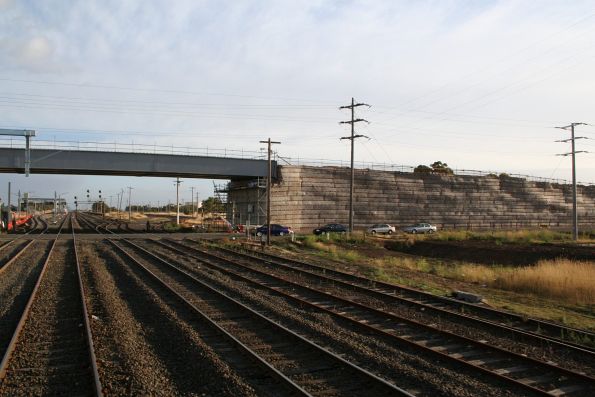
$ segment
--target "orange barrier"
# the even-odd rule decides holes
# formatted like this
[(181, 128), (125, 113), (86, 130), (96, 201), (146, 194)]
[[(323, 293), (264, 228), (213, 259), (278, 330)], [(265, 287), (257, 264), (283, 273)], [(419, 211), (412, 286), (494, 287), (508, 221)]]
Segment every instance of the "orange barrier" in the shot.
[[(32, 215), (24, 216), (19, 217), (21, 218), (16, 218), (15, 214), (14, 216), (13, 214), (13, 220), (15, 220), (15, 222), (16, 226), (20, 226), (28, 222), (32, 217)], [(7, 230), (10, 231), (12, 230), (13, 226), (13, 222), (9, 222), (9, 223), (7, 226)]]

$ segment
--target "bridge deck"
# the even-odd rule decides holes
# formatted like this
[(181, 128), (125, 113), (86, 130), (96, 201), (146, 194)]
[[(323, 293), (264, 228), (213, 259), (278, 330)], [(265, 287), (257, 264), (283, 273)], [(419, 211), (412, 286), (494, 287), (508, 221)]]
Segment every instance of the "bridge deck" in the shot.
[[(266, 160), (197, 156), (137, 153), (86, 151), (54, 150), (47, 149), (31, 149), (31, 174), (65, 174), (171, 177), (211, 178), (216, 179), (236, 179), (262, 177), (266, 177), (268, 168)], [(0, 173), (24, 173), (25, 157), (25, 149), (0, 148)], [(272, 165), (274, 179), (276, 176), (276, 162)]]

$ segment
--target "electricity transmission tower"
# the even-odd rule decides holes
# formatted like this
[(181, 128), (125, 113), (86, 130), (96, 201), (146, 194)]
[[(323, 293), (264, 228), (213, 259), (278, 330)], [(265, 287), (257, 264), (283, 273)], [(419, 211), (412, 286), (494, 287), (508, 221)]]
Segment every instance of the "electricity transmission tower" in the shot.
[(363, 103), (356, 103), (353, 97), (350, 105), (342, 106), (338, 109), (351, 109), (351, 120), (347, 121), (341, 121), (340, 124), (351, 124), (351, 135), (347, 137), (343, 137), (339, 138), (342, 140), (346, 139), (351, 141), (351, 165), (350, 188), (349, 217), (349, 233), (353, 232), (354, 223), (353, 214), (354, 216), (353, 207), (354, 183), (354, 143), (355, 139), (359, 138), (364, 137), (369, 139), (369, 137), (360, 134), (356, 135), (354, 125), (359, 122), (363, 122), (370, 123), (367, 120), (359, 118), (355, 119), (355, 108), (357, 107), (364, 106), (371, 107), (370, 105)]
[(577, 122), (579, 123), (572, 123), (569, 125), (562, 127), (554, 127), (556, 128), (566, 130), (570, 130), (571, 134), (571, 138), (557, 141), (555, 142), (571, 142), (571, 152), (560, 154), (557, 155), (562, 156), (572, 156), (572, 180), (573, 188), (572, 192), (573, 198), (573, 211), (572, 215), (573, 223), (573, 239), (576, 241), (578, 238), (578, 225), (577, 204), (577, 200), (576, 193), (577, 189), (576, 182), (576, 178), (575, 153), (588, 153), (585, 151), (575, 151), (575, 139), (586, 139), (586, 137), (575, 137), (575, 126), (582, 125), (587, 125), (589, 124)]

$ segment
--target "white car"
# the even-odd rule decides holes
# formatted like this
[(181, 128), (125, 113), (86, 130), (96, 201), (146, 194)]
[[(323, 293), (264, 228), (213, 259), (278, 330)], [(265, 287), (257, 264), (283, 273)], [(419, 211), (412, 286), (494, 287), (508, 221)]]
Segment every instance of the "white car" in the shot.
[(396, 231), (395, 227), (388, 224), (376, 224), (367, 229), (367, 233), (374, 234), (381, 233), (385, 234), (389, 234), (389, 235), (396, 232)]
[(419, 223), (414, 225), (403, 228), (402, 230), (407, 233), (417, 234), (418, 233), (433, 233), (437, 231), (437, 227), (432, 225), (428, 223)]

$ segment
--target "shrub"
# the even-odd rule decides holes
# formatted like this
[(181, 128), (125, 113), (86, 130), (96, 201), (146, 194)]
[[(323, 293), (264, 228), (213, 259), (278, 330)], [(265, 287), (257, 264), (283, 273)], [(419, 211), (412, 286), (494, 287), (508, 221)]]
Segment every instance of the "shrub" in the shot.
[(169, 233), (176, 232), (180, 231), (181, 228), (180, 225), (170, 222), (168, 222), (163, 225), (163, 229), (164, 231)]

